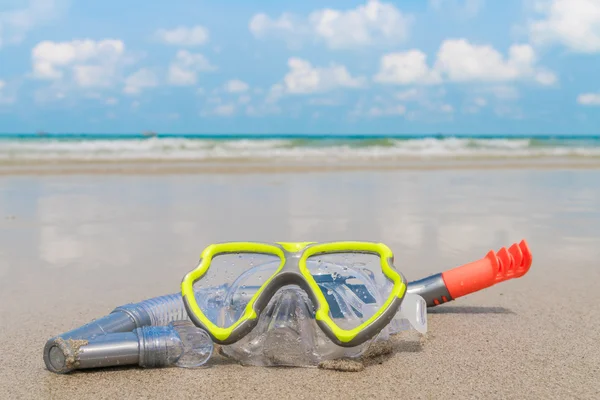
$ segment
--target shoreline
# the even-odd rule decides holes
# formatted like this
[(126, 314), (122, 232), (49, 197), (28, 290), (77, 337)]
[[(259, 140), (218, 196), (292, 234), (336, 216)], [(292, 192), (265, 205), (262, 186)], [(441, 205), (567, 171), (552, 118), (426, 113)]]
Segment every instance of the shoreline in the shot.
[(389, 161), (383, 160), (352, 162), (321, 163), (283, 162), (276, 160), (234, 159), (225, 161), (144, 159), (134, 160), (87, 161), (83, 160), (39, 161), (29, 161), (22, 163), (0, 161), (0, 176), (55, 175), (123, 175), (213, 174), (294, 173), (378, 171), (403, 171), (474, 170), (503, 170), (520, 169), (563, 170), (600, 169), (600, 159), (585, 160), (564, 158), (553, 158), (509, 160), (501, 159), (483, 160), (471, 159)]

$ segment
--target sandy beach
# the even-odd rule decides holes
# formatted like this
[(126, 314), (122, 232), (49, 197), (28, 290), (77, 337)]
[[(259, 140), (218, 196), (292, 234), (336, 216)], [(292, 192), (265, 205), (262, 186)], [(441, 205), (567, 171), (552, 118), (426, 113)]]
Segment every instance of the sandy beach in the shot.
[[(178, 169), (144, 174), (138, 168), (106, 174), (95, 168), (74, 175), (60, 168), (52, 173), (40, 173), (44, 166), (0, 173), (0, 336), (3, 358), (0, 368), (0, 399), (226, 398), (379, 398), (383, 399), (492, 398), (515, 399), (600, 399), (600, 323), (598, 283), (600, 279), (600, 169), (545, 166), (541, 168), (422, 168), (289, 170), (279, 174), (274, 168), (240, 171)], [(116, 306), (178, 291), (182, 277), (195, 266), (202, 248), (213, 242), (240, 240), (265, 241), (351, 240), (383, 241), (396, 252), (396, 264), (410, 281), (478, 259), (489, 251), (527, 239), (533, 254), (533, 265), (526, 276), (429, 310), (429, 331), (425, 337), (402, 340), (392, 354), (377, 358), (361, 372), (342, 372), (311, 368), (263, 368), (224, 363), (198, 369), (167, 368), (163, 369), (118, 368), (59, 375), (46, 371), (41, 353), (47, 339), (111, 312)]]

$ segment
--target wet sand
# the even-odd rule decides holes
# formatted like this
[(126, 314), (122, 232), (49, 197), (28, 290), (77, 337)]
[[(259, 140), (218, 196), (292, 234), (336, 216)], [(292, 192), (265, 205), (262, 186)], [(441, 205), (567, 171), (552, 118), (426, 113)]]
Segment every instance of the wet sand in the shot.
[[(437, 169), (260, 173), (197, 173), (125, 174), (4, 174), (0, 178), (0, 333), (3, 357), (0, 366), (0, 399), (117, 398), (423, 398), (600, 399), (600, 301), (598, 260), (600, 255), (600, 169)], [(528, 275), (430, 310), (428, 335), (420, 341), (408, 340), (359, 372), (341, 372), (310, 368), (259, 368), (225, 363), (197, 370), (120, 368), (58, 375), (46, 371), (41, 352), (47, 339), (106, 314), (119, 305), (178, 291), (182, 276), (195, 266), (200, 252), (210, 242), (236, 240), (282, 241), (329, 240), (372, 240), (385, 242), (396, 252), (396, 264), (410, 281), (483, 257), (488, 250), (508, 246), (526, 238), (535, 259)]]
[(216, 173), (220, 174), (295, 173), (371, 171), (401, 171), (411, 170), (415, 171), (471, 169), (552, 169), (600, 169), (600, 161), (596, 158), (566, 157), (491, 158), (471, 157), (445, 159), (414, 157), (406, 157), (402, 159), (384, 158), (345, 160), (329, 159), (325, 157), (321, 161), (309, 160), (284, 160), (278, 159), (268, 160), (241, 158), (234, 158), (222, 160), (188, 160), (142, 159), (118, 160), (42, 160), (12, 161), (0, 160), (0, 176), (31, 175), (39, 176), (56, 175), (119, 175), (124, 174), (147, 175), (197, 174)]

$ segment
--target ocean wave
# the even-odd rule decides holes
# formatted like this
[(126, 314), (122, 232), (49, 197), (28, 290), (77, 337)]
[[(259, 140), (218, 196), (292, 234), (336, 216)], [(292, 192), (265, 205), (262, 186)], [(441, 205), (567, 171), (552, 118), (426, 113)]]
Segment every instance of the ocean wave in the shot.
[(0, 141), (0, 161), (37, 160), (109, 161), (130, 160), (172, 160), (177, 161), (246, 159), (269, 160), (315, 160), (320, 161), (390, 159), (512, 158), (543, 157), (600, 157), (600, 144), (563, 141), (542, 141), (534, 139), (483, 139), (461, 138), (383, 139), (348, 140), (342, 139), (315, 140), (301, 139), (240, 139), (230, 140), (175, 138), (154, 138), (141, 139), (107, 139), (81, 140), (47, 139), (25, 140), (13, 139)]

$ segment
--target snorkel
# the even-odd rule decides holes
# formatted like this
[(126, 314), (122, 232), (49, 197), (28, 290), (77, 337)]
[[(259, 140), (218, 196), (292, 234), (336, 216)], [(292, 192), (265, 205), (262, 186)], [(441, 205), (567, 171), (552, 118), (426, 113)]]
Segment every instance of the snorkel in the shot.
[(521, 277), (527, 273), (532, 264), (532, 255), (526, 241), (522, 240), (519, 244), (515, 243), (508, 248), (503, 247), (498, 252), (490, 251), (482, 259), (409, 283), (407, 292), (421, 295), (427, 303), (427, 307), (434, 307), (484, 289), (508, 280)]
[[(427, 330), (427, 309), (459, 298), (502, 282), (524, 276), (531, 266), (532, 256), (525, 240), (497, 252), (491, 251), (482, 259), (415, 281), (407, 283), (403, 301), (392, 319), (371, 338), (356, 346), (344, 347), (332, 342), (317, 325), (315, 305), (305, 291), (294, 285), (283, 286), (271, 296), (259, 317), (255, 327), (241, 339), (232, 344), (220, 346), (220, 354), (246, 365), (273, 366), (314, 366), (324, 360), (359, 357), (376, 341), (384, 340), (400, 332), (413, 329), (423, 335)], [(150, 368), (173, 366), (184, 367), (198, 367), (207, 365), (215, 350), (214, 342), (206, 331), (194, 325), (180, 293), (175, 293), (117, 307), (108, 315), (47, 340), (43, 356), (47, 370), (57, 373), (68, 373), (74, 370), (129, 365)], [(312, 274), (329, 306), (332, 319), (340, 324), (355, 319), (359, 323), (372, 316), (386, 299), (377, 292), (390, 289), (356, 265), (334, 265), (327, 268)], [(247, 297), (253, 295), (250, 279), (265, 265), (256, 265), (238, 276), (230, 285), (213, 285), (194, 289), (195, 301), (207, 309), (207, 317), (216, 322), (220, 318), (239, 318), (240, 305), (248, 304)], [(362, 305), (355, 301), (362, 298)]]
[(209, 360), (213, 350), (213, 345), (205, 331), (195, 327), (189, 321), (179, 293), (175, 293), (117, 307), (107, 315), (48, 340), (44, 348), (43, 357), (47, 369), (56, 373), (67, 373), (77, 369), (83, 369), (129, 365), (138, 365), (142, 367), (163, 367), (173, 365), (184, 367), (189, 366), (200, 366)]

